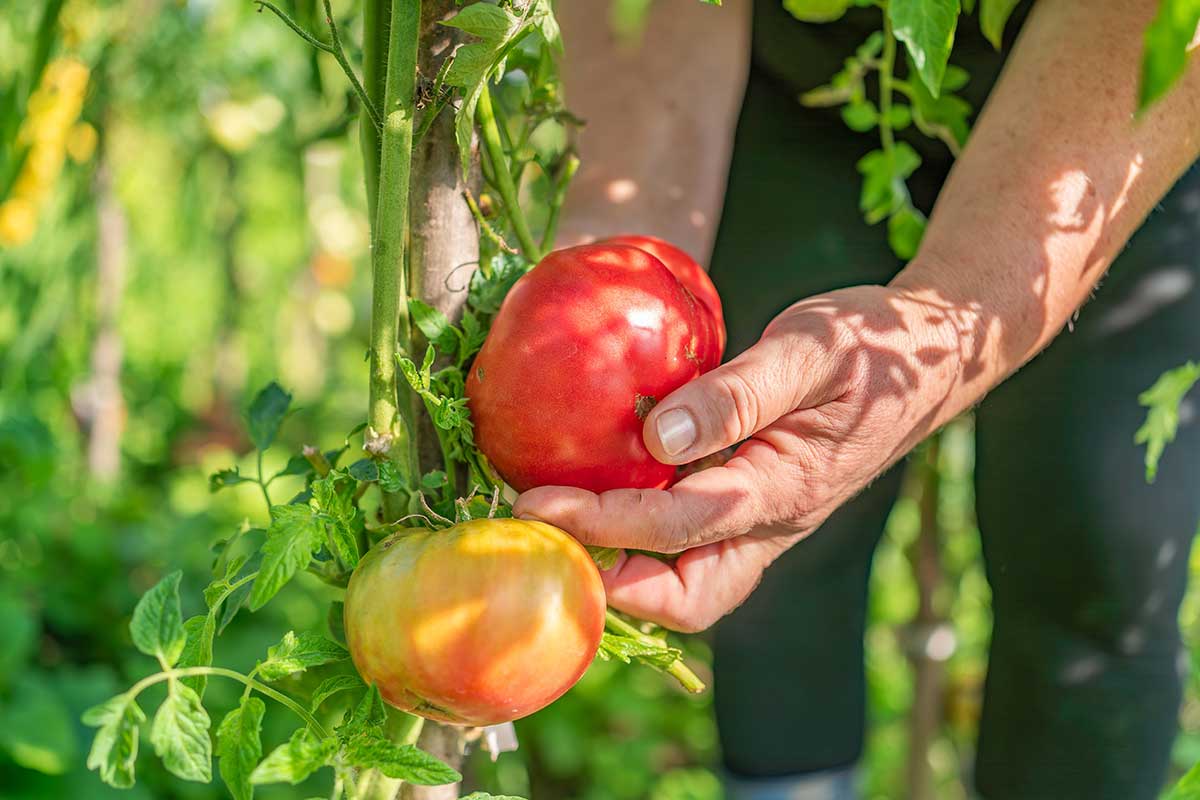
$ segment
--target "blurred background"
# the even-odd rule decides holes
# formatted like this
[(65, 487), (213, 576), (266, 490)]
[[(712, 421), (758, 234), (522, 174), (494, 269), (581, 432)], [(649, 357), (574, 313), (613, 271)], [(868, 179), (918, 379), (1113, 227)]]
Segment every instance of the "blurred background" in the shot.
[[(185, 568), (185, 616), (197, 609), (214, 542), (263, 511), (252, 483), (212, 495), (207, 475), (233, 463), (253, 471), (241, 411), (254, 390), (274, 378), (294, 393), (297, 407), (266, 467), (273, 473), (304, 443), (333, 448), (364, 417), (368, 313), (368, 238), (353, 109), (337, 66), (246, 0), (46, 0), (7, 5), (0, 15), (0, 798), (224, 798), (224, 787), (183, 783), (168, 776), (153, 756), (143, 755), (137, 788), (119, 794), (83, 768), (91, 733), (78, 722), (82, 710), (122, 689), (151, 667), (130, 645), (127, 622), (137, 597), (176, 565)], [(973, 515), (971, 424), (964, 419), (913, 459), (908, 491), (896, 507), (875, 562), (867, 643), (871, 732), (863, 773), (869, 798), (908, 797), (910, 743), (941, 798), (964, 798), (990, 630), (990, 608)], [(710, 699), (687, 697), (651, 670), (599, 662), (566, 698), (518, 725), (522, 748), (493, 764), (476, 755), (470, 770), (493, 791), (537, 798), (708, 800), (721, 797)], [(330, 595), (318, 582), (302, 580), (264, 611), (241, 616), (218, 641), (217, 662), (246, 669), (286, 630), (320, 627)], [(1192, 680), (1174, 758), (1180, 771), (1200, 759), (1200, 697)], [(301, 798), (329, 790), (322, 775), (298, 787), (260, 787), (263, 798)], [(954, 633), (916, 653), (914, 633), (943, 623)], [(1192, 593), (1183, 607), (1184, 634), (1195, 643), (1200, 595)], [(613, 22), (629, 29), (645, 2), (619, 0)], [(689, 658), (707, 675), (708, 649), (702, 636), (688, 641)], [(319, 29), (316, 2), (290, 4), (301, 23)], [(233, 705), (236, 689), (214, 681), (214, 706)], [(281, 739), (267, 714), (266, 746)], [(353, 19), (352, 1), (334, 7)]]

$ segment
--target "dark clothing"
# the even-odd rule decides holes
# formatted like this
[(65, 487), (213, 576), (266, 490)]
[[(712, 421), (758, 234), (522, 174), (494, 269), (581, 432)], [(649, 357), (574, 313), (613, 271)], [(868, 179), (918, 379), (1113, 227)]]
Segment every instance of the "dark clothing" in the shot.
[[(1145, 415), (1135, 399), (1160, 373), (1200, 354), (1200, 171), (1194, 169), (1172, 191), (1123, 253), (1074, 328), (990, 396), (977, 412), (977, 505), (995, 617), (975, 779), (987, 800), (1150, 800), (1163, 783), (1187, 662), (1176, 625), (1191, 544), (1200, 516), (1200, 425), (1184, 423), (1164, 457), (1156, 484), (1146, 485), (1133, 436)], [(775, 0), (757, 2), (754, 59), (741, 117), (712, 275), (725, 301), (731, 355), (752, 344), (772, 317), (798, 298), (850, 285), (887, 282), (901, 266), (888, 249), (884, 225), (869, 227), (859, 217), (857, 159), (876, 145), (870, 136), (849, 133), (836, 113), (804, 109), (796, 94), (826, 81), (873, 27), (879, 11), (859, 10), (843, 24), (810, 27), (792, 20)], [(737, 775), (770, 777), (827, 769), (853, 763), (862, 751), (864, 716), (863, 636), (869, 563), (900, 483), (895, 468), (769, 569), (759, 590), (716, 631), (716, 705), (726, 766)], [(973, 72), (967, 94), (980, 104), (1001, 66), (1001, 58), (974, 32), (952, 60)], [(951, 160), (937, 144), (921, 145), (926, 161), (912, 183), (914, 200), (928, 211)]]

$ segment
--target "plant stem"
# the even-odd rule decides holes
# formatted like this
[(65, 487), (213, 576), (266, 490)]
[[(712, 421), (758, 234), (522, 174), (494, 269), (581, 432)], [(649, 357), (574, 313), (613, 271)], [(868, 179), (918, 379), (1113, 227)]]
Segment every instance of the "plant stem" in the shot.
[(563, 162), (555, 177), (554, 190), (550, 205), (549, 213), (542, 239), (541, 246), (543, 253), (553, 250), (561, 208), (565, 201), (567, 190), (580, 165), (580, 159), (573, 153), (569, 153)]
[(324, 0), (327, 24), (330, 30), (332, 46), (329, 52), (334, 56), (346, 75), (364, 108), (364, 112), (369, 116), (374, 127), (379, 128), (381, 123), (377, 106), (358, 79), (344, 52), (329, 0)]
[[(408, 223), (417, 47), (420, 21), (419, 0), (393, 0), (389, 36), (376, 229), (374, 238), (370, 392), (368, 420), (372, 454), (393, 460), (410, 488), (415, 487), (419, 474), (417, 459), (415, 396), (397, 381), (396, 353), (410, 354), (411, 342), (405, 253)], [(403, 514), (402, 494), (383, 493), (384, 513), (392, 520)]]
[(891, 120), (894, 68), (896, 53), (896, 42), (890, 17), (885, 8), (883, 12), (884, 34), (884, 42), (881, 62), (878, 67), (880, 88), (880, 113), (879, 128), (882, 147), (889, 160), (893, 158), (894, 146), (894, 134)]
[[(383, 102), (388, 51), (387, 33), (390, 21), (390, 8), (388, 0), (363, 0), (363, 66), (364, 90), (378, 109)], [(360, 125), (360, 142), (363, 158), (369, 221), (372, 243), (375, 235), (379, 176), (380, 144), (380, 131), (371, 125)]]
[(272, 507), (272, 503), (269, 494), (267, 486), (263, 479), (263, 450), (257, 451), (257, 482), (260, 487), (269, 512)]
[(239, 682), (282, 704), (302, 718), (321, 738), (328, 738), (330, 734), (317, 719), (301, 705), (289, 697), (274, 689), (234, 670), (218, 667), (199, 666), (166, 670), (149, 676), (134, 684), (126, 694), (136, 697), (141, 691), (150, 686), (168, 680), (197, 676), (216, 676), (229, 678)]
[[(661, 645), (661, 640), (644, 633), (624, 620), (611, 609), (606, 610), (606, 627), (613, 629), (617, 633), (637, 640), (646, 644)], [(679, 682), (686, 691), (693, 693), (699, 693), (705, 690), (706, 686), (703, 682), (680, 658), (664, 670)]]
[(492, 175), (503, 202), (505, 212), (508, 216), (525, 257), (535, 263), (541, 260), (541, 249), (533, 237), (526, 219), (520, 206), (517, 189), (513, 181), (502, 146), (491, 98), (490, 87), (485, 87), (480, 96), (477, 108), (477, 115), (482, 140), (490, 162)]

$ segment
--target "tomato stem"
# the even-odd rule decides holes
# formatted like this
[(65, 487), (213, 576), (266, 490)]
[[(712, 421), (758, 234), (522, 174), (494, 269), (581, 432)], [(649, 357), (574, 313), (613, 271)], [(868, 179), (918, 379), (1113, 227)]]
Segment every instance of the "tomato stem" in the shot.
[(507, 163), (492, 102), (490, 87), (485, 87), (480, 96), (477, 108), (477, 115), (482, 141), (492, 168), (491, 172), (503, 203), (504, 209), (511, 223), (525, 257), (535, 263), (541, 260), (541, 249), (532, 235), (527, 220), (519, 203), (518, 192)]
[[(606, 612), (606, 626), (617, 633), (650, 645), (662, 645), (661, 640), (646, 634), (620, 617), (616, 612), (609, 608)], [(706, 684), (680, 659), (676, 659), (665, 671), (679, 682), (684, 689), (691, 693), (700, 693), (706, 689)]]
[[(417, 52), (422, 3), (414, 0), (393, 0), (388, 47), (377, 213), (372, 258), (373, 278), (370, 362), (370, 387), (367, 447), (374, 457), (392, 460), (410, 489), (415, 489), (419, 475), (417, 456), (415, 395), (397, 380), (396, 354), (412, 355), (406, 262)], [(404, 513), (404, 492), (383, 493), (383, 511), (390, 520)]]

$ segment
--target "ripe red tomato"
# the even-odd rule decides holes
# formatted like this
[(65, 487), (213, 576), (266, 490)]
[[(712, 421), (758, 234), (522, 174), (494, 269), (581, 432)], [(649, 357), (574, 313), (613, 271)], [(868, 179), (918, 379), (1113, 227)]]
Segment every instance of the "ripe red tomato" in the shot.
[(487, 339), (469, 372), (466, 389), (479, 447), (509, 484), (521, 491), (540, 485), (570, 485), (597, 491), (623, 487), (663, 487), (672, 479), (675, 467), (657, 462), (642, 442), (643, 419), (658, 401), (705, 369), (700, 350), (702, 324), (696, 302), (660, 260), (639, 248), (618, 244), (594, 244), (554, 251), (514, 285), (497, 315)]
[(708, 330), (702, 333), (701, 352), (704, 372), (720, 364), (726, 342), (726, 332), (720, 298), (714, 285), (705, 270), (683, 250), (664, 240), (647, 235), (624, 235), (605, 239), (605, 243), (626, 244), (644, 250), (659, 259), (671, 271), (699, 302), (708, 313)]
[(606, 599), (599, 573), (585, 549), (565, 532), (544, 523), (509, 519), (481, 519), (461, 523), (445, 530), (400, 533), (379, 543), (364, 557), (352, 577), (346, 594), (344, 616), (347, 640), (353, 661), (365, 681), (376, 684), (387, 703), (430, 719), (473, 726), (495, 724), (526, 716), (553, 702), (578, 681), (595, 656), (605, 624)]

